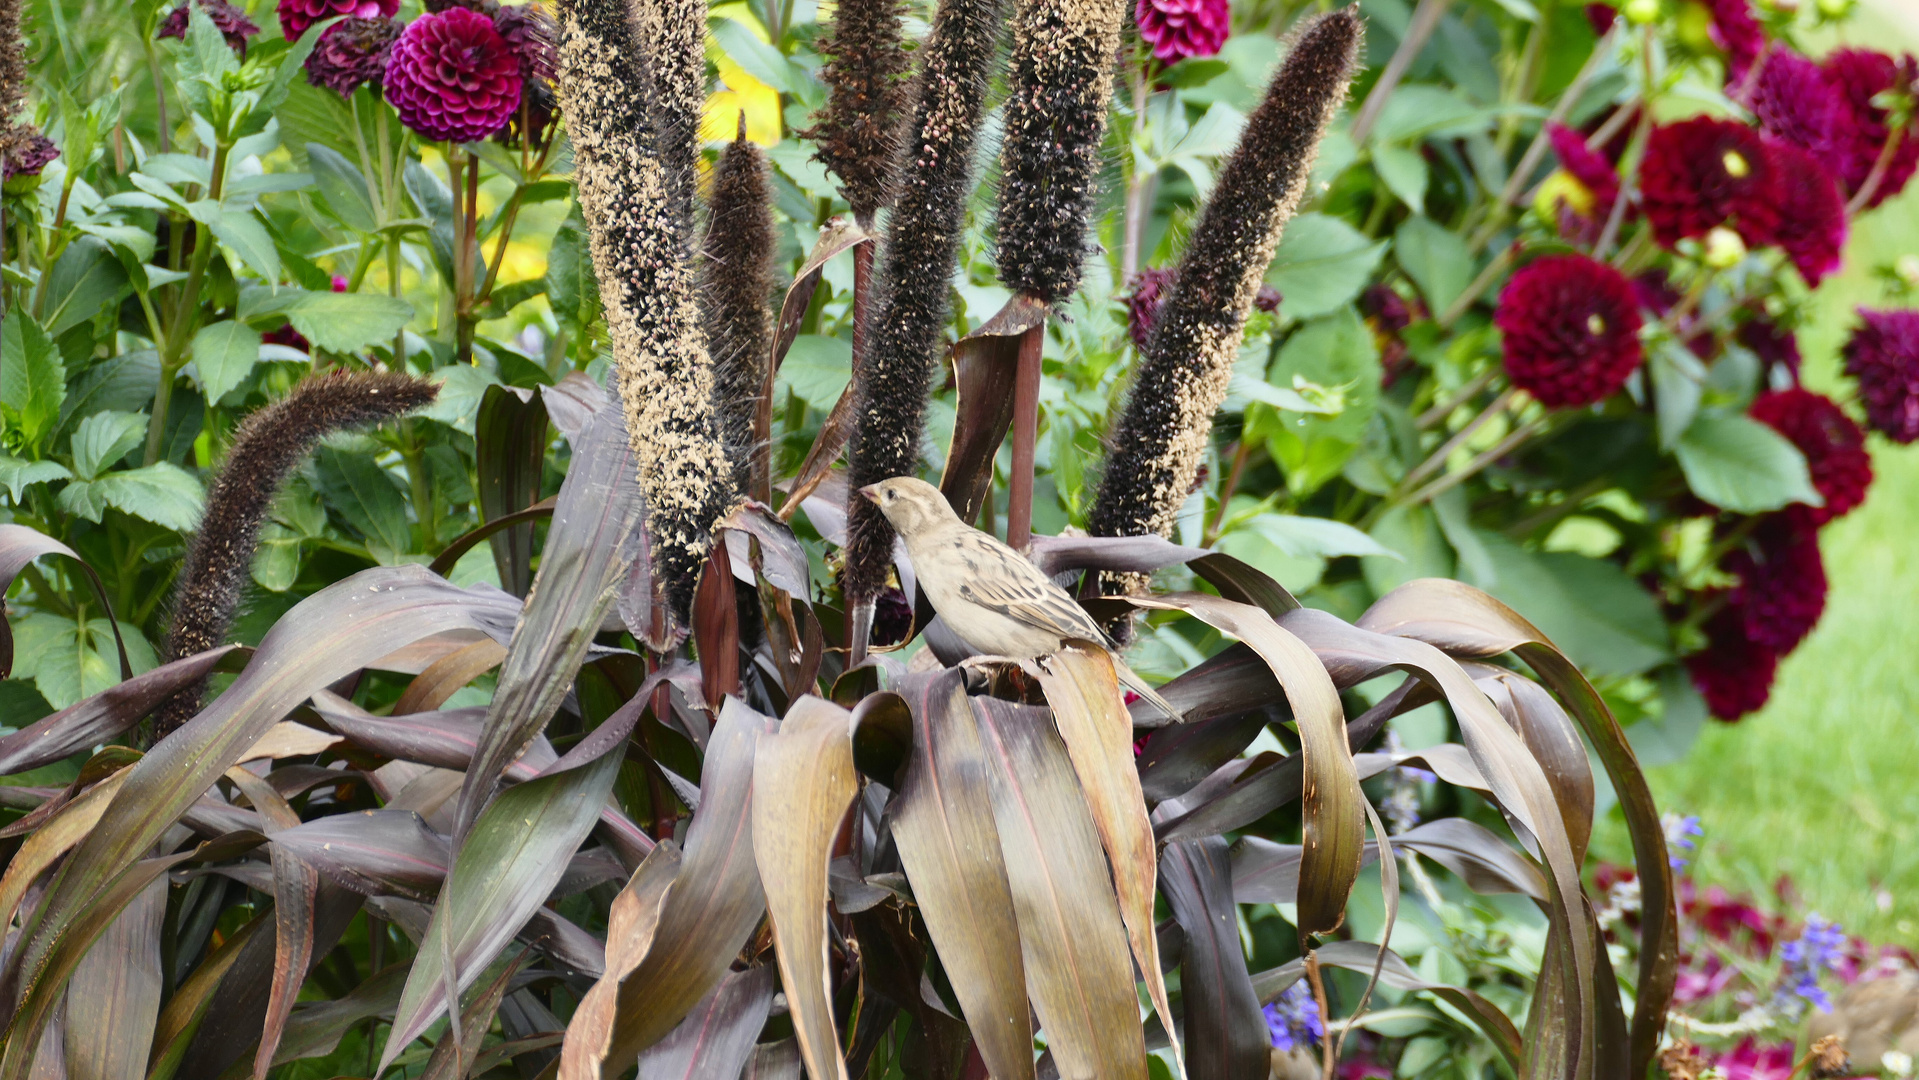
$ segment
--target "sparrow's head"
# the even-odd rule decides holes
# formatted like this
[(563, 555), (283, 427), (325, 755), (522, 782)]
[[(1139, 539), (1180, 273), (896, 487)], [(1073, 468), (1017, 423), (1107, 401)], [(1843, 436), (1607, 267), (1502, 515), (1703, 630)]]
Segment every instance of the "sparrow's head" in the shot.
[(905, 536), (910, 536), (921, 530), (958, 519), (944, 495), (933, 485), (912, 477), (896, 477), (858, 489), (860, 494), (877, 505), (896, 531)]

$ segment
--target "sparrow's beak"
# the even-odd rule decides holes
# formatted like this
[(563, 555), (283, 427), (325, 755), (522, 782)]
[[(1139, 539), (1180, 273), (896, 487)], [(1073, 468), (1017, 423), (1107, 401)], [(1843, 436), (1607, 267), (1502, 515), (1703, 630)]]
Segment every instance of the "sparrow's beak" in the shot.
[(858, 490), (860, 494), (873, 503), (878, 504), (880, 498), (879, 485), (875, 484), (863, 487)]

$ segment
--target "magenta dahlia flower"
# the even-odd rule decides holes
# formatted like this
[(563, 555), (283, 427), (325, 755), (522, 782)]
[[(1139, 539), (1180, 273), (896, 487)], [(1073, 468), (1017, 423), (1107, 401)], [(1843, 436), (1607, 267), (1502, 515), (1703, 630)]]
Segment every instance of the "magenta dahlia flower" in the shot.
[(347, 16), (364, 19), (379, 18), (391, 18), (398, 12), (399, 0), (279, 0), (277, 12), (284, 37), (290, 41), (299, 39), (312, 24), (338, 16)]
[[(1590, 197), (1590, 205), (1584, 208), (1568, 206), (1564, 200), (1560, 201), (1561, 226), (1564, 230), (1568, 224), (1566, 216), (1571, 216), (1572, 233), (1594, 231), (1608, 220), (1619, 193), (1619, 177), (1615, 166), (1602, 152), (1591, 147), (1584, 133), (1561, 124), (1553, 123), (1547, 127), (1550, 144), (1563, 169)], [(1586, 236), (1589, 241), (1597, 236)]]
[[(251, 21), (243, 10), (223, 0), (197, 0), (221, 33), (230, 49), (242, 57), (246, 54), (248, 39), (260, 33), (260, 28)], [(156, 38), (174, 38), (185, 40), (189, 21), (188, 4), (183, 2), (171, 11), (160, 27)]]
[[(1851, 120), (1843, 129), (1844, 142), (1835, 145), (1838, 175), (1849, 198), (1865, 185), (1891, 135), (1889, 111), (1874, 102), (1875, 97), (1915, 80), (1915, 61), (1910, 55), (1896, 59), (1883, 53), (1858, 49), (1839, 49), (1827, 56), (1823, 66)], [(1900, 192), (1919, 167), (1919, 118), (1910, 121), (1866, 207), (1873, 207)]]
[(1166, 64), (1192, 57), (1211, 57), (1219, 52), (1230, 33), (1230, 0), (1137, 0), (1135, 18), (1141, 36), (1150, 46), (1155, 57)]
[(1772, 242), (1779, 217), (1777, 176), (1764, 139), (1757, 131), (1735, 122), (1702, 116), (1655, 128), (1648, 143), (1641, 179), (1646, 214), (1658, 242), (1670, 248), (1680, 239), (1702, 236), (1717, 226), (1731, 224), (1749, 245), (1761, 246)]
[(1816, 287), (1828, 274), (1838, 271), (1847, 232), (1846, 210), (1835, 179), (1813, 154), (1793, 144), (1774, 140), (1769, 148), (1780, 196), (1778, 217), (1772, 238), (1784, 249), (1808, 285)]
[(1718, 1057), (1714, 1067), (1728, 1080), (1788, 1080), (1794, 1074), (1794, 1047), (1791, 1041), (1761, 1048), (1750, 1035), (1734, 1049)]
[(1503, 336), (1505, 369), (1513, 384), (1551, 408), (1577, 408), (1596, 403), (1617, 391), (1644, 360), (1638, 335), (1642, 322), (1631, 282), (1608, 265), (1580, 255), (1554, 255), (1537, 260), (1515, 274), (1501, 293), (1494, 319)]
[(1850, 144), (1851, 114), (1825, 70), (1807, 57), (1781, 47), (1769, 53), (1751, 91), (1751, 107), (1762, 128), (1776, 137), (1822, 157)]
[(1727, 557), (1724, 568), (1741, 580), (1729, 596), (1729, 609), (1738, 611), (1747, 640), (1782, 657), (1794, 650), (1814, 628), (1826, 604), (1828, 585), (1812, 516), (1800, 506), (1764, 516), (1747, 543)]
[(1138, 348), (1144, 349), (1176, 273), (1171, 268), (1146, 268), (1137, 272), (1132, 279), (1132, 291), (1125, 299), (1127, 306), (1127, 324), (1130, 337)]
[(1767, 701), (1776, 674), (1779, 657), (1776, 652), (1752, 641), (1746, 634), (1743, 614), (1729, 603), (1708, 619), (1703, 628), (1709, 643), (1704, 649), (1686, 657), (1684, 662), (1695, 686), (1704, 698), (1711, 715), (1723, 721), (1734, 721), (1762, 707)]
[(1831, 398), (1797, 387), (1760, 395), (1750, 407), (1749, 414), (1782, 434), (1805, 455), (1813, 485), (1823, 499), (1823, 506), (1805, 508), (1815, 527), (1845, 514), (1860, 505), (1873, 478), (1870, 456), (1866, 449), (1864, 432)]
[(421, 16), (406, 27), (393, 49), (385, 73), (384, 92), (404, 123), (428, 140), (462, 142), (488, 138), (502, 129), (519, 108), (523, 84), (521, 61), (487, 16), (465, 8), (454, 8)]
[(1725, 53), (1729, 75), (1734, 79), (1742, 79), (1765, 48), (1764, 30), (1752, 14), (1748, 0), (1708, 0), (1711, 13), (1709, 34), (1714, 44)]
[(1845, 371), (1857, 381), (1870, 427), (1904, 445), (1919, 440), (1919, 310), (1874, 311), (1860, 308), (1863, 323), (1844, 347)]
[(343, 96), (349, 96), (362, 84), (381, 85), (390, 54), (402, 31), (402, 26), (391, 18), (354, 18), (342, 20), (325, 33), (309, 54), (304, 64), (310, 84), (331, 89)]

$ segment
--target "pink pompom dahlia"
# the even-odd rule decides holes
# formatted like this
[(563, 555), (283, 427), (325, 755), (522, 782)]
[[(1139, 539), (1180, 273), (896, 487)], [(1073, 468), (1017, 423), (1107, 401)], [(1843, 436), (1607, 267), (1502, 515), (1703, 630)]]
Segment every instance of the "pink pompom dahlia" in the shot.
[(404, 123), (428, 140), (460, 142), (484, 139), (500, 131), (519, 108), (523, 85), (522, 62), (488, 17), (472, 10), (458, 7), (422, 16), (407, 26), (393, 48), (386, 72), (384, 91)]
[(1779, 219), (1779, 186), (1772, 155), (1759, 132), (1736, 122), (1701, 116), (1655, 128), (1649, 141), (1641, 175), (1646, 214), (1658, 243), (1671, 248), (1680, 239), (1703, 236), (1718, 225), (1731, 225), (1749, 245), (1760, 246), (1772, 242)]
[(1513, 384), (1552, 408), (1579, 408), (1595, 403), (1618, 391), (1644, 358), (1638, 335), (1642, 322), (1632, 284), (1612, 267), (1581, 255), (1556, 255), (1538, 259), (1514, 275), (1501, 293), (1494, 319), (1503, 336), (1505, 369)]
[(365, 19), (378, 18), (391, 18), (398, 12), (399, 0), (279, 0), (277, 11), (284, 37), (290, 41), (300, 39), (311, 25), (338, 16), (346, 16)]
[(1749, 415), (1780, 432), (1799, 449), (1807, 461), (1812, 482), (1824, 502), (1822, 506), (1804, 508), (1813, 525), (1821, 525), (1861, 505), (1874, 476), (1863, 430), (1830, 398), (1798, 387), (1759, 395), (1750, 408)]
[(1845, 371), (1856, 380), (1870, 427), (1905, 445), (1919, 440), (1919, 310), (1874, 311), (1860, 308), (1863, 323), (1844, 347)]
[[(1837, 170), (1843, 187), (1849, 197), (1865, 186), (1892, 135), (1890, 110), (1875, 102), (1880, 95), (1911, 87), (1918, 73), (1912, 56), (1897, 58), (1869, 50), (1839, 49), (1828, 56), (1822, 65), (1850, 118), (1843, 131), (1844, 141), (1835, 145)], [(1911, 119), (1865, 206), (1870, 208), (1899, 193), (1919, 167), (1919, 119)]]
[(1137, 0), (1135, 18), (1141, 36), (1151, 48), (1155, 57), (1165, 64), (1192, 57), (1209, 57), (1219, 53), (1230, 33), (1230, 0)]
[(1751, 107), (1762, 128), (1776, 137), (1822, 157), (1850, 144), (1851, 114), (1826, 72), (1815, 61), (1780, 47), (1768, 54), (1751, 92)]

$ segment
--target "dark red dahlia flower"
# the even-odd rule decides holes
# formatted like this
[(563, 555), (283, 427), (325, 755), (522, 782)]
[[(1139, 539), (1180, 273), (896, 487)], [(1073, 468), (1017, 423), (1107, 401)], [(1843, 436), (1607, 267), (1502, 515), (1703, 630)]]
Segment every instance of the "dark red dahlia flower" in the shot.
[(290, 41), (299, 39), (312, 24), (338, 16), (347, 16), (364, 19), (391, 18), (398, 12), (399, 0), (279, 0), (277, 12), (284, 37)]
[(1824, 501), (1824, 506), (1804, 508), (1815, 527), (1849, 512), (1861, 503), (1874, 476), (1863, 430), (1831, 399), (1799, 387), (1762, 394), (1750, 406), (1749, 415), (1780, 432), (1802, 452), (1808, 463), (1812, 483)]
[(1400, 333), (1414, 320), (1414, 310), (1400, 294), (1389, 286), (1377, 284), (1367, 287), (1358, 300), (1358, 307), (1372, 333), (1380, 358), (1382, 387), (1392, 386), (1410, 365), (1408, 348)]
[(50, 139), (30, 125), (23, 125), (7, 133), (5, 140), (6, 150), (0, 157), (0, 169), (4, 180), (11, 180), (17, 176), (37, 176), (46, 165), (60, 156), (60, 150)]
[(1748, 0), (1709, 0), (1711, 19), (1709, 33), (1713, 43), (1726, 54), (1728, 73), (1735, 79), (1743, 78), (1765, 47), (1764, 31), (1752, 14)]
[(1846, 209), (1834, 178), (1813, 154), (1793, 144), (1774, 140), (1770, 147), (1780, 195), (1778, 222), (1774, 229), (1774, 239), (1786, 252), (1808, 285), (1816, 287), (1827, 275), (1838, 270), (1847, 233)]
[(1602, 221), (1609, 215), (1619, 192), (1619, 177), (1613, 164), (1600, 152), (1590, 147), (1584, 134), (1556, 122), (1548, 127), (1548, 134), (1553, 151), (1566, 172), (1592, 195), (1591, 216)]
[(1846, 370), (1858, 383), (1869, 426), (1904, 445), (1919, 440), (1919, 310), (1876, 311), (1860, 308), (1863, 324), (1845, 345)]
[(1811, 633), (1825, 607), (1828, 585), (1812, 515), (1803, 507), (1796, 507), (1764, 516), (1746, 544), (1728, 556), (1723, 567), (1741, 579), (1730, 595), (1728, 609), (1739, 613), (1747, 640), (1782, 657), (1791, 651)]
[(1161, 307), (1171, 287), (1175, 272), (1169, 268), (1145, 268), (1135, 274), (1132, 281), (1133, 291), (1125, 298), (1128, 309), (1127, 325), (1130, 337), (1138, 348), (1144, 349)]
[(1514, 275), (1500, 296), (1494, 319), (1503, 336), (1505, 369), (1512, 383), (1551, 408), (1575, 408), (1593, 404), (1615, 393), (1644, 359), (1638, 336), (1642, 323), (1632, 284), (1614, 268), (1580, 255), (1557, 255), (1538, 259)]
[(1230, 33), (1230, 0), (1137, 0), (1135, 18), (1141, 37), (1149, 44), (1156, 58), (1167, 63), (1190, 57), (1211, 57), (1219, 52)]
[(488, 17), (465, 8), (451, 8), (440, 13), (423, 15), (407, 26), (392, 51), (385, 77), (384, 92), (404, 123), (428, 140), (461, 142), (487, 138), (502, 129), (519, 107), (523, 85), (521, 62)]
[(502, 139), (523, 138), (538, 142), (554, 118), (558, 105), (553, 83), (557, 60), (557, 28), (551, 16), (535, 1), (515, 5), (494, 5), (491, 15), (500, 34), (520, 60), (523, 80), (523, 110), (514, 114), (513, 121), (502, 135)]
[(1762, 315), (1755, 317), (1742, 326), (1736, 335), (1738, 342), (1754, 353), (1768, 372), (1775, 368), (1784, 368), (1792, 383), (1797, 386), (1802, 359), (1793, 331), (1781, 327)]
[(872, 643), (879, 646), (893, 645), (903, 641), (911, 631), (915, 612), (902, 589), (889, 585), (876, 599), (871, 635)]
[(1751, 106), (1762, 128), (1774, 136), (1817, 155), (1826, 155), (1849, 144), (1852, 116), (1826, 72), (1818, 64), (1804, 56), (1781, 47), (1769, 53), (1751, 91)]
[(1776, 675), (1779, 657), (1777, 653), (1750, 640), (1745, 633), (1745, 621), (1739, 609), (1728, 605), (1712, 616), (1703, 628), (1708, 640), (1706, 648), (1685, 658), (1685, 664), (1695, 686), (1704, 698), (1711, 715), (1723, 721), (1735, 721), (1765, 705)]
[[(1911, 84), (1915, 78), (1915, 61), (1910, 55), (1896, 59), (1883, 53), (1858, 49), (1839, 49), (1828, 55), (1822, 65), (1851, 119), (1842, 132), (1846, 141), (1833, 146), (1839, 163), (1835, 169), (1849, 198), (1864, 187), (1891, 135), (1889, 110), (1873, 102), (1876, 96)], [(1909, 122), (1866, 206), (1873, 207), (1900, 192), (1919, 167), (1919, 118)]]
[(1679, 239), (1702, 236), (1717, 226), (1731, 224), (1750, 246), (1771, 244), (1779, 220), (1779, 185), (1771, 155), (1760, 133), (1737, 122), (1702, 116), (1654, 128), (1641, 171), (1645, 210), (1657, 241), (1670, 249)]
[(1615, 6), (1604, 3), (1588, 3), (1584, 5), (1583, 12), (1595, 36), (1603, 36), (1618, 18), (1618, 11)]
[[(260, 28), (251, 21), (243, 10), (223, 0), (198, 0), (201, 5), (221, 33), (230, 49), (242, 57), (246, 54), (248, 39), (260, 33)], [(168, 14), (157, 34), (157, 38), (174, 38), (185, 40), (189, 21), (188, 3), (182, 3)]]
[(402, 32), (402, 26), (391, 18), (355, 18), (344, 19), (328, 30), (310, 53), (304, 64), (310, 84), (331, 89), (343, 96), (349, 96), (362, 84), (380, 85), (393, 47)]

